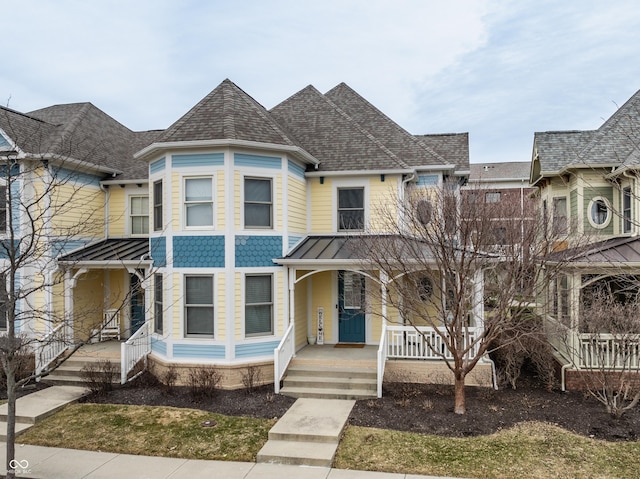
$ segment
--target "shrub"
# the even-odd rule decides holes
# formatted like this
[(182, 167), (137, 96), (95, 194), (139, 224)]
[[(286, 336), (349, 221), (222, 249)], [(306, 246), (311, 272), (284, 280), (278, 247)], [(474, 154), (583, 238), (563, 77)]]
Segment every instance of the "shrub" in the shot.
[(95, 362), (89, 362), (84, 365), (80, 373), (88, 388), (92, 393), (101, 395), (105, 394), (113, 389), (113, 384), (117, 382), (119, 376), (119, 372), (117, 366), (109, 360), (100, 360)]
[(192, 399), (197, 400), (207, 397), (212, 397), (215, 393), (217, 387), (223, 377), (221, 373), (216, 368), (210, 367), (199, 367), (190, 370), (187, 380), (190, 393)]
[(245, 388), (246, 393), (250, 395), (255, 394), (257, 387), (261, 385), (262, 379), (262, 371), (258, 366), (250, 365), (241, 373), (242, 377), (242, 382)]

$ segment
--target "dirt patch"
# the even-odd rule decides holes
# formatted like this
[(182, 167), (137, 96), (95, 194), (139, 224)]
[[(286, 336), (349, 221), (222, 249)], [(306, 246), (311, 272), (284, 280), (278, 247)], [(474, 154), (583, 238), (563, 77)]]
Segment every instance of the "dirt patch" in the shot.
[[(640, 408), (636, 407), (618, 420), (611, 418), (597, 401), (578, 392), (547, 391), (526, 381), (518, 390), (506, 389), (499, 390), (471, 387), (467, 388), (467, 415), (453, 414), (453, 388), (448, 386), (393, 383), (384, 385), (383, 398), (357, 401), (350, 418), (350, 424), (455, 437), (487, 435), (524, 421), (536, 421), (554, 424), (581, 435), (612, 441), (638, 440), (640, 436)], [(252, 395), (242, 390), (227, 391), (218, 389), (214, 396), (194, 400), (186, 387), (176, 387), (168, 390), (157, 383), (152, 376), (145, 374), (136, 380), (104, 395), (96, 395), (85, 398), (87, 402), (196, 408), (227, 415), (267, 418), (280, 418), (296, 399), (274, 394), (272, 385), (259, 387)]]

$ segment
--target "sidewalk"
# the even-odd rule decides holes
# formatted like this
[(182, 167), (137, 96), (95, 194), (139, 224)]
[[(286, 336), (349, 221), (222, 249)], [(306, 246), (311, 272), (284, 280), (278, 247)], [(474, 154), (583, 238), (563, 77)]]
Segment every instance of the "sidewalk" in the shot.
[[(17, 477), (40, 479), (111, 479), (117, 477), (132, 479), (208, 479), (213, 477), (223, 479), (280, 479), (284, 477), (299, 479), (436, 479), (432, 476), (345, 470), (323, 467), (316, 467), (217, 461), (195, 460), (142, 456), (44, 447), (16, 444)], [(5, 472), (4, 465), (6, 461), (6, 443), (0, 443), (0, 456), (1, 472)]]

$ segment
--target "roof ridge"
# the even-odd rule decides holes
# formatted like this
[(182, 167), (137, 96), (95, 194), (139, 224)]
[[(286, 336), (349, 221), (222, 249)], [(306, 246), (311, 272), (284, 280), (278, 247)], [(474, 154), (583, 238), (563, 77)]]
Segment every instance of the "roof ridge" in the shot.
[(86, 102), (76, 103), (82, 106), (78, 113), (74, 114), (70, 121), (56, 126), (61, 127), (61, 132), (53, 141), (50, 147), (50, 151), (56, 151), (59, 147), (61, 148), (68, 137), (72, 136), (75, 129), (80, 123), (81, 119), (85, 117), (90, 107), (91, 103)]
[(431, 154), (445, 166), (446, 162), (444, 158), (417, 138), (416, 135), (412, 134), (402, 127), (396, 122), (361, 95), (347, 84), (345, 82), (341, 82), (326, 93), (328, 94), (340, 87), (346, 88), (350, 92), (358, 97), (358, 98), (375, 111), (389, 124), (397, 131), (401, 133), (407, 137), (421, 148)]
[(393, 160), (403, 168), (409, 169), (412, 168), (391, 151), (376, 137), (362, 126), (359, 122), (354, 119), (338, 106), (314, 87), (310, 85), (318, 94), (340, 114), (356, 127), (358, 130), (370, 139)]

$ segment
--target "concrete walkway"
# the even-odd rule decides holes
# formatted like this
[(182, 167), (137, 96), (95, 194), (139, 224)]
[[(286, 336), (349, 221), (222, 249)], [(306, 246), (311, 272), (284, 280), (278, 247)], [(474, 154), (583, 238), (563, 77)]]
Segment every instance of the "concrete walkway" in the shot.
[[(285, 477), (301, 479), (434, 479), (434, 476), (428, 476), (334, 469), (335, 468), (300, 466), (275, 464), (177, 459), (173, 458), (140, 456), (24, 445), (16, 445), (17, 477), (39, 479), (110, 479), (120, 477), (135, 479), (206, 479), (214, 478), (229, 479), (281, 479)], [(4, 465), (6, 461), (6, 443), (0, 443), (0, 471), (5, 472)]]

